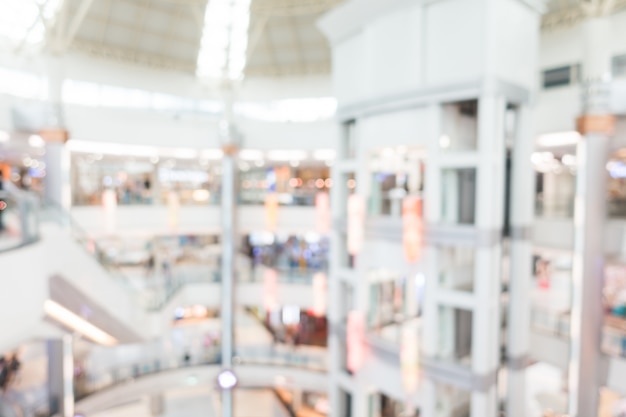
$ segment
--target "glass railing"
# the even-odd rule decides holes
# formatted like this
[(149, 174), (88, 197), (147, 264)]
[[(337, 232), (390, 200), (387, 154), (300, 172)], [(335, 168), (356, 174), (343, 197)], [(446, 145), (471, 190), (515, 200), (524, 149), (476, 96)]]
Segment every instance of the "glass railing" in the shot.
[[(161, 372), (182, 369), (189, 367), (212, 365), (219, 365), (221, 361), (221, 353), (220, 346), (205, 349), (198, 357), (187, 357), (163, 356), (152, 358), (142, 362), (121, 366), (92, 374), (88, 372), (75, 378), (74, 387), (76, 400), (80, 400), (98, 391), (131, 381), (144, 376), (153, 375)], [(233, 363), (237, 365), (254, 365), (298, 368), (316, 372), (325, 372), (327, 368), (326, 351), (321, 349), (320, 352), (300, 351), (281, 345), (272, 345), (270, 346), (249, 346), (236, 348)], [(274, 380), (268, 380), (268, 386), (274, 385)]]
[[(535, 205), (535, 215), (538, 217), (572, 218), (574, 214), (574, 202), (573, 200), (563, 203), (557, 203), (547, 202), (537, 198)], [(607, 218), (626, 218), (626, 199), (611, 198), (607, 198)]]
[(10, 191), (4, 190), (0, 190), (0, 253), (6, 251), (21, 247), (36, 242), (39, 238), (39, 201), (37, 196), (33, 193), (16, 189)]
[[(171, 277), (156, 277), (154, 280), (161, 283), (145, 301), (146, 309), (150, 311), (157, 311), (162, 309), (184, 286), (194, 284), (221, 283), (221, 273), (219, 269), (206, 265), (198, 264), (196, 268), (186, 268), (184, 271), (178, 272), (174, 270)], [(277, 279), (278, 283), (287, 284), (295, 284), (312, 285), (313, 276), (318, 270), (293, 268), (280, 268), (275, 270), (277, 271)], [(243, 258), (239, 258), (236, 278), (237, 282), (246, 283), (262, 283), (266, 272), (269, 268), (262, 265), (257, 265), (251, 268), (249, 259)]]
[(74, 240), (84, 249), (86, 253), (100, 264), (100, 266), (108, 272), (112, 279), (129, 288), (133, 288), (127, 276), (119, 266), (109, 260), (105, 253), (96, 240), (89, 236), (89, 234), (81, 228), (68, 211), (56, 204), (47, 202), (42, 217), (46, 221), (54, 222), (67, 229)]
[(562, 338), (568, 338), (570, 334), (570, 313), (566, 311), (556, 311), (537, 306), (531, 306), (531, 329), (554, 336)]

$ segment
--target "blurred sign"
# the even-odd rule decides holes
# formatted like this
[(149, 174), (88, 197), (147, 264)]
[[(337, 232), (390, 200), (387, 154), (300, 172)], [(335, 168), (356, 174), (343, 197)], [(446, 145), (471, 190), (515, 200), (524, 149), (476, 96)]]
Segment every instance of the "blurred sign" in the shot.
[(348, 313), (347, 322), (346, 342), (347, 358), (347, 369), (353, 372), (357, 372), (364, 365), (366, 358), (365, 334), (366, 326), (365, 313), (358, 311), (352, 311)]
[(348, 198), (347, 211), (348, 216), (347, 223), (347, 247), (349, 254), (356, 255), (360, 252), (363, 246), (365, 221), (365, 202), (362, 196), (354, 194)]
[(265, 270), (263, 278), (263, 301), (264, 307), (266, 311), (272, 311), (278, 306), (277, 297), (278, 283), (278, 279), (277, 272), (273, 269), (267, 269)]
[(421, 256), (423, 240), (422, 200), (417, 197), (409, 196), (404, 199), (402, 207), (403, 233), (403, 245), (404, 255), (407, 262), (412, 263), (418, 262)]
[(325, 316), (326, 312), (327, 304), (327, 277), (323, 272), (319, 272), (313, 275), (313, 314), (317, 317), (321, 317)]
[(278, 218), (278, 210), (279, 202), (278, 197), (276, 193), (270, 193), (265, 197), (266, 220), (266, 224), (268, 231), (275, 231), (277, 226)]
[(323, 234), (328, 234), (330, 229), (331, 219), (330, 202), (328, 193), (325, 192), (321, 192), (316, 195), (315, 203), (316, 213), (316, 228), (318, 233)]
[(414, 325), (408, 325), (402, 329), (401, 350), (401, 370), (403, 387), (406, 393), (411, 394), (416, 392), (418, 388), (419, 368), (419, 342), (418, 344), (419, 331), (418, 327)]

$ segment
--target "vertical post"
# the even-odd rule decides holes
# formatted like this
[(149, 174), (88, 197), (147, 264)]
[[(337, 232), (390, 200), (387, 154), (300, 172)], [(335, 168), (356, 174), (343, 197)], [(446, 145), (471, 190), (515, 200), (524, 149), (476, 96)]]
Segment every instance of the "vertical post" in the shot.
[(572, 276), (571, 347), (569, 370), (569, 414), (573, 417), (597, 415), (599, 397), (598, 376), (602, 323), (602, 302), (604, 255), (604, 236), (606, 212), (606, 165), (609, 149), (609, 141), (614, 129), (614, 120), (609, 111), (610, 86), (607, 82), (610, 75), (610, 24), (607, 18), (594, 18), (584, 24), (586, 82), (584, 88), (582, 116), (578, 120), (578, 130), (583, 136), (577, 148), (577, 173), (574, 218), (575, 235)]
[(73, 336), (68, 334), (63, 336), (62, 340), (51, 340), (47, 342), (48, 364), (48, 386), (50, 402), (50, 410), (62, 417), (74, 417), (74, 402), (73, 379), (74, 366), (73, 353)]
[[(505, 111), (505, 100), (502, 96), (486, 94), (480, 97), (478, 117), (479, 149), (479, 160), (476, 190), (476, 211), (475, 224), (477, 232), (495, 239), (487, 244), (476, 247), (475, 268), (476, 278), (474, 286), (475, 304), (473, 311), (472, 332), (472, 370), (475, 375), (489, 378), (498, 371), (500, 355), (500, 303), (501, 281), (500, 269), (501, 251), (501, 235), (504, 213), (504, 168), (505, 160), (503, 123)], [(471, 399), (471, 417), (495, 417), (497, 413), (497, 396), (495, 383), (490, 383), (481, 390), (474, 388)]]
[[(222, 141), (223, 156), (222, 163), (221, 217), (222, 237), (222, 257), (221, 274), (222, 302), (221, 307), (222, 341), (221, 349), (223, 369), (231, 369), (234, 349), (234, 299), (236, 228), (236, 205), (235, 192), (236, 162), (238, 147), (236, 135), (232, 123), (232, 96), (228, 93), (225, 105), (227, 118), (220, 123), (220, 134)], [(222, 389), (222, 417), (233, 417), (233, 394), (231, 389)]]
[(531, 117), (529, 108), (524, 106), (518, 109), (517, 123), (512, 156), (512, 173), (510, 203), (510, 223), (511, 227), (510, 238), (510, 271), (508, 325), (507, 337), (508, 375), (508, 392), (507, 415), (511, 417), (523, 417), (527, 415), (526, 394), (526, 367), (528, 363), (530, 314), (530, 281), (532, 273), (532, 251), (531, 232), (534, 198), (534, 181), (531, 155), (533, 148)]

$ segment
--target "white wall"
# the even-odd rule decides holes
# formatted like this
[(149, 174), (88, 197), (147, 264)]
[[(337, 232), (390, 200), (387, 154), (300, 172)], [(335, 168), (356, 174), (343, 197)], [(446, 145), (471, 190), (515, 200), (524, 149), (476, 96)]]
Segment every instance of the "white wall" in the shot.
[(420, 107), (420, 108), (385, 114), (364, 118), (359, 121), (357, 142), (360, 149), (371, 150), (380, 149), (384, 147), (399, 146), (420, 146), (425, 147), (431, 141), (437, 139), (429, 136), (429, 133), (433, 131), (432, 127), (436, 126), (436, 115), (427, 107)]
[(483, 69), (485, 53), (484, 54), (485, 27), (486, 23), (481, 1), (475, 0), (444, 0), (427, 4), (425, 12), (426, 30), (426, 47), (424, 59), (426, 64), (426, 83), (432, 85), (459, 82), (477, 79)]
[[(170, 228), (168, 218), (169, 214), (167, 206), (117, 206), (116, 215), (115, 229), (110, 232), (101, 206), (72, 207), (72, 215), (77, 224), (92, 237), (113, 234), (121, 236), (126, 235), (159, 235), (175, 233), (184, 234), (200, 234), (217, 233), (221, 230), (219, 206), (184, 206), (180, 208), (179, 223), (178, 227), (174, 230)], [(291, 233), (298, 234), (316, 231), (315, 211), (314, 207), (282, 206), (278, 210), (278, 220), (277, 231), (281, 233)], [(239, 213), (238, 228), (240, 233), (266, 230), (266, 224), (265, 207), (260, 206), (242, 206)]]
[[(72, 138), (98, 142), (106, 142), (163, 147), (184, 147), (198, 149), (210, 148), (215, 149), (221, 148), (218, 135), (217, 121), (206, 117), (189, 115), (177, 116), (168, 112), (159, 113), (152, 111), (102, 108), (95, 108), (73, 105), (65, 105), (65, 119)], [(295, 149), (310, 150), (322, 148), (335, 148), (339, 135), (337, 124), (333, 120), (305, 123), (276, 123), (243, 119), (238, 122), (238, 127), (243, 135), (243, 148), (267, 150), (274, 149)]]
[(495, 7), (495, 34), (490, 41), (494, 43), (495, 74), (506, 80), (533, 90), (536, 85), (536, 69), (538, 58), (537, 47), (538, 43), (540, 22), (535, 13), (525, 4), (518, 0), (501, 0), (490, 3)]

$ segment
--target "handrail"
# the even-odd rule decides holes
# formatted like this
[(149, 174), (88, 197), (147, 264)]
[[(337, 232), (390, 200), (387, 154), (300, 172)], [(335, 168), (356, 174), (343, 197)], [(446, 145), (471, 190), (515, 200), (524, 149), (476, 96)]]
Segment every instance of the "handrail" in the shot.
[[(164, 372), (200, 366), (217, 365), (221, 364), (221, 351), (219, 345), (205, 350), (201, 358), (182, 360), (172, 356), (158, 357), (146, 362), (136, 363), (111, 369), (96, 375), (86, 375), (75, 378), (74, 384), (75, 390), (75, 397), (77, 401), (81, 400), (104, 389), (108, 389), (139, 378)], [(262, 349), (255, 347), (247, 349), (243, 347), (235, 348), (234, 365), (258, 365), (281, 366), (303, 369), (315, 372), (326, 372), (327, 368), (324, 358), (309, 354), (288, 350), (272, 345)]]

